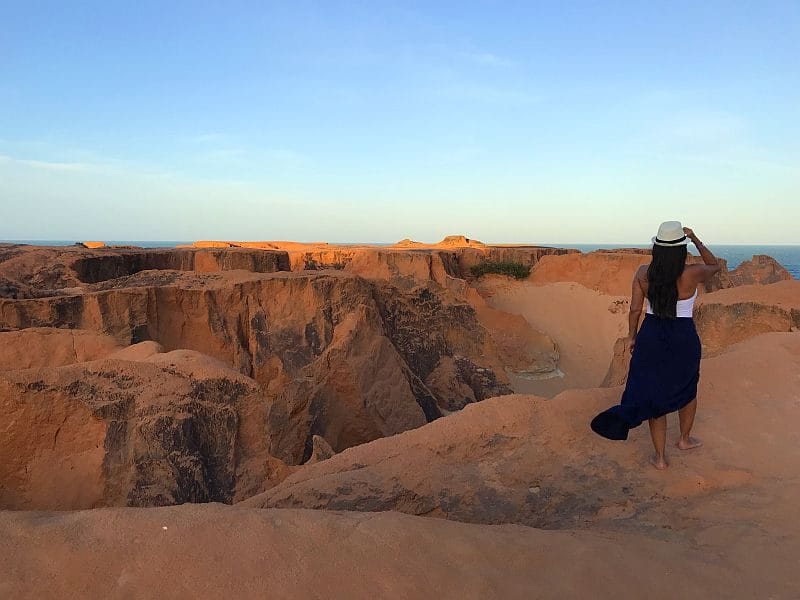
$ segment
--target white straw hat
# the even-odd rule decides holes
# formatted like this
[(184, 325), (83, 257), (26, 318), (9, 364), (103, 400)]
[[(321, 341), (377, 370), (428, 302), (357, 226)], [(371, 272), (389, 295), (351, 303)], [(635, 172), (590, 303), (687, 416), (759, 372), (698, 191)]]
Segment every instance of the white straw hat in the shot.
[(661, 246), (675, 246), (688, 245), (689, 242), (683, 230), (682, 224), (678, 221), (666, 221), (660, 225), (657, 236), (652, 238), (652, 243)]

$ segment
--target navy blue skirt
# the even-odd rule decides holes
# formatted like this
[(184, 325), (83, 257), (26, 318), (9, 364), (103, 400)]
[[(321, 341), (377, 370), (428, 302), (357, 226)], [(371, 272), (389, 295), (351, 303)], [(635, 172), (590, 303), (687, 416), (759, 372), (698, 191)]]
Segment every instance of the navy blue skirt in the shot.
[(600, 413), (591, 422), (592, 429), (598, 434), (612, 440), (627, 440), (629, 430), (638, 426), (647, 419), (659, 417), (682, 408), (696, 397), (700, 371), (701, 344), (692, 318), (663, 319), (647, 314), (637, 335), (625, 389), (620, 404)]

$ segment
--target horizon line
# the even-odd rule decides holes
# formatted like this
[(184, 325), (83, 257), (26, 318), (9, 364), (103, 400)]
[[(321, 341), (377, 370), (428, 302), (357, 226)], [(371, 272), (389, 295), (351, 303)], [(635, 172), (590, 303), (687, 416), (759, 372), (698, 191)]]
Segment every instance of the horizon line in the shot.
[[(256, 240), (211, 238), (179, 239), (98, 239), (91, 237), (86, 237), (79, 239), (55, 239), (22, 238), (12, 239), (0, 238), (0, 243), (15, 243), (35, 245), (30, 242), (57, 242), (67, 244), (78, 244), (88, 241), (101, 241), (107, 244), (122, 242), (131, 242), (154, 243), (165, 242), (190, 244), (199, 241), (214, 241), (235, 243), (282, 242), (290, 242), (310, 244), (319, 243), (350, 245), (382, 245), (397, 244), (397, 241), (386, 242), (382, 241), (346, 241), (312, 240), (308, 241), (288, 239), (260, 239)], [(638, 248), (651, 247), (651, 243), (578, 241), (566, 242), (525, 242), (507, 241), (503, 242), (493, 241), (487, 242), (466, 236), (468, 239), (489, 245), (518, 245), (564, 247), (571, 245), (586, 245), (632, 247)], [(800, 241), (793, 242), (713, 242), (709, 245), (730, 246), (800, 246)], [(424, 244), (432, 245), (439, 242), (419, 242), (419, 240), (412, 240)]]

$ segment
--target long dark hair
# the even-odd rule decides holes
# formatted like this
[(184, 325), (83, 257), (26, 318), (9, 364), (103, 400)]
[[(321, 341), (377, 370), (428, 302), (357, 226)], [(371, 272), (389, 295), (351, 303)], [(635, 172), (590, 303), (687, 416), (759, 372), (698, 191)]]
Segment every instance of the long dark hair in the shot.
[(668, 247), (653, 244), (652, 259), (647, 272), (648, 286), (647, 296), (653, 313), (658, 317), (676, 319), (676, 304), (678, 300), (678, 291), (677, 282), (685, 268), (687, 253), (686, 245)]

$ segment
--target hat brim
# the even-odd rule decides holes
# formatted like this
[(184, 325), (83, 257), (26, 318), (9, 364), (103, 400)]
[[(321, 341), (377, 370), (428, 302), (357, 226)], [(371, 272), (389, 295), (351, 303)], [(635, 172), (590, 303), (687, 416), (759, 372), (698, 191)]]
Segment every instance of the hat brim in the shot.
[(673, 242), (666, 242), (658, 240), (655, 236), (651, 238), (653, 244), (665, 247), (672, 247), (685, 246), (689, 244), (688, 236), (682, 240)]

